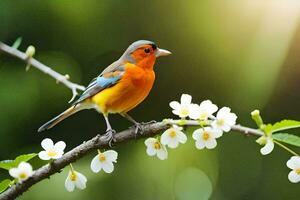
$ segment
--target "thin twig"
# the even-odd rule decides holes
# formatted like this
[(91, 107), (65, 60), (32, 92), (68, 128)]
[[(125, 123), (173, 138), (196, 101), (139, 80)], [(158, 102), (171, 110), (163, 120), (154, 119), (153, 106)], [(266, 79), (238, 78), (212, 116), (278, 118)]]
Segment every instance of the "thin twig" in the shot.
[[(264, 134), (261, 130), (257, 129), (250, 128), (243, 126), (239, 125), (235, 125), (231, 127), (231, 130), (236, 131), (242, 133), (246, 135), (261, 136), (265, 135)], [(191, 126), (200, 126), (199, 121), (195, 120), (174, 120), (170, 119), (169, 121), (168, 119), (164, 122), (171, 124), (175, 124), (179, 125), (183, 123), (184, 125)]]
[(77, 90), (84, 90), (85, 88), (84, 86), (80, 85), (79, 85), (68, 80), (68, 77), (57, 72), (53, 70), (49, 67), (45, 65), (37, 60), (33, 58), (28, 59), (28, 57), (25, 53), (7, 45), (1, 42), (0, 43), (0, 52), (3, 52), (7, 54), (15, 57), (25, 62), (26, 64), (34, 67), (57, 80), (58, 83), (62, 83), (63, 84), (72, 91), (72, 97), (70, 101), (71, 102), (75, 98), (78, 93)]
[(299, 154), (298, 154), (286, 146), (275, 140), (272, 141), (276, 144), (290, 153), (295, 156), (299, 156)]

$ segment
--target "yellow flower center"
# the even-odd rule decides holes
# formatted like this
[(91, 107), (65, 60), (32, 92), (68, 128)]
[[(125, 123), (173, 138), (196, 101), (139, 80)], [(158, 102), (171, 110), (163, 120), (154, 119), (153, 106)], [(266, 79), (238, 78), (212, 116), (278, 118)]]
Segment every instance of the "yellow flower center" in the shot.
[(49, 157), (53, 157), (57, 155), (56, 151), (52, 149), (48, 151), (47, 154)]
[(77, 177), (76, 173), (75, 172), (71, 172), (70, 179), (72, 181), (76, 181)]
[(189, 110), (186, 108), (182, 108), (180, 111), (180, 115), (185, 116), (187, 116), (189, 114)]
[(207, 112), (203, 112), (201, 113), (199, 118), (201, 119), (199, 120), (203, 120), (208, 118), (208, 113)]
[(173, 130), (169, 132), (169, 136), (172, 138), (176, 137), (176, 132), (177, 131)]
[(295, 172), (299, 175), (300, 175), (300, 168), (296, 169), (295, 168)]
[(219, 126), (223, 126), (225, 123), (224, 119), (218, 119), (217, 122), (218, 127)]
[(102, 153), (100, 153), (99, 156), (99, 160), (102, 162), (104, 162), (106, 159), (105, 155)]
[(159, 142), (155, 142), (154, 145), (154, 147), (156, 150), (161, 149), (161, 144)]
[(22, 179), (23, 179), (27, 178), (27, 174), (24, 172), (23, 172), (19, 174), (19, 178)]
[(206, 141), (207, 140), (210, 138), (210, 134), (208, 132), (204, 132), (202, 136), (202, 139)]

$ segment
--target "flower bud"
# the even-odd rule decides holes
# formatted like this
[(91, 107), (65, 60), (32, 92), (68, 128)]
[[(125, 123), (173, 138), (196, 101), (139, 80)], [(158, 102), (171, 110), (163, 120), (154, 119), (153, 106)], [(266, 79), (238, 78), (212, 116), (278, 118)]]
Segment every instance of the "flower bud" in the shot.
[(26, 53), (27, 57), (31, 58), (32, 57), (34, 56), (35, 52), (35, 47), (31, 45), (29, 46), (28, 47), (25, 53)]
[(252, 118), (256, 123), (258, 127), (258, 128), (262, 129), (262, 128), (264, 125), (263, 121), (260, 115), (260, 111), (259, 110), (255, 110), (251, 112), (251, 116)]
[(68, 81), (70, 78), (69, 74), (66, 74), (65, 77)]

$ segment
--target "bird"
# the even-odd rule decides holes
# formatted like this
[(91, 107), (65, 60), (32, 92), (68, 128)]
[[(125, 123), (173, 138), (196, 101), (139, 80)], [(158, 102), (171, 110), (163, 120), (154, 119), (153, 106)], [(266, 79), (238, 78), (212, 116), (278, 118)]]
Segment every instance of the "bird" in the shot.
[(142, 125), (127, 113), (138, 105), (147, 97), (151, 90), (155, 80), (154, 65), (158, 57), (171, 55), (170, 51), (158, 48), (154, 42), (146, 40), (138, 40), (130, 45), (119, 59), (112, 63), (101, 72), (100, 75), (93, 79), (86, 88), (78, 99), (66, 110), (43, 125), (37, 130), (40, 132), (50, 129), (63, 120), (79, 111), (87, 109), (94, 109), (98, 112), (103, 115), (106, 123), (106, 131), (104, 136), (111, 142), (116, 132), (112, 127), (109, 120), (109, 114), (119, 114), (134, 124), (137, 132), (142, 129)]

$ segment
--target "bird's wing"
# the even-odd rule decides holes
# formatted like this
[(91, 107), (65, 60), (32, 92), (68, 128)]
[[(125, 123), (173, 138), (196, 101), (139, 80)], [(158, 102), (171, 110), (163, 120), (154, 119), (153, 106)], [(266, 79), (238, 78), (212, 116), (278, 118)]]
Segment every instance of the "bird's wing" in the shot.
[(74, 104), (77, 104), (93, 96), (101, 91), (114, 85), (121, 79), (125, 71), (125, 68), (123, 64), (120, 64), (116, 62), (109, 66), (97, 77), (93, 79), (79, 98), (80, 99), (76, 100)]
[(101, 76), (107, 73), (113, 72), (119, 70), (123, 67), (124, 68), (123, 66), (123, 62), (119, 60), (118, 60), (114, 62), (104, 69), (99, 76)]

